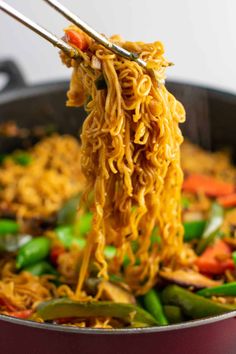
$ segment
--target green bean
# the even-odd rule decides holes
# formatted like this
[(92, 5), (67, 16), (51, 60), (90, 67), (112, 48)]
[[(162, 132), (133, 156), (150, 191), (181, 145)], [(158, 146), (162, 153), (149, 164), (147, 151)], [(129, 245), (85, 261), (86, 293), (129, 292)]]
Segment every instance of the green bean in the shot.
[(183, 322), (184, 318), (180, 307), (172, 305), (164, 305), (163, 307), (165, 315), (167, 319), (170, 324), (174, 324)]
[(57, 271), (55, 269), (51, 264), (44, 260), (24, 268), (23, 267), (22, 271), (26, 271), (29, 272), (34, 275), (39, 276), (44, 275), (42, 274), (47, 274), (58, 275)]
[(205, 297), (218, 296), (236, 296), (236, 282), (232, 282), (230, 283), (224, 284), (217, 286), (216, 286), (209, 288), (205, 288), (198, 291), (197, 294)]
[(19, 269), (31, 265), (40, 261), (44, 259), (48, 256), (50, 249), (50, 241), (48, 238), (44, 237), (38, 237), (33, 239), (21, 247), (18, 252), (16, 259), (16, 268)]
[(163, 304), (179, 306), (182, 310), (185, 315), (193, 319), (204, 318), (204, 317), (218, 315), (232, 311), (236, 309), (236, 305), (227, 305), (212, 301), (201, 296), (191, 292), (176, 285), (169, 285), (163, 290), (162, 295)]
[(143, 301), (145, 309), (156, 319), (158, 325), (167, 325), (168, 323), (167, 319), (163, 311), (163, 309), (159, 295), (154, 289), (151, 289), (150, 291), (146, 293), (143, 297)]
[(10, 219), (0, 219), (0, 236), (2, 235), (13, 234), (17, 234), (19, 232), (20, 228), (19, 224), (15, 221)]

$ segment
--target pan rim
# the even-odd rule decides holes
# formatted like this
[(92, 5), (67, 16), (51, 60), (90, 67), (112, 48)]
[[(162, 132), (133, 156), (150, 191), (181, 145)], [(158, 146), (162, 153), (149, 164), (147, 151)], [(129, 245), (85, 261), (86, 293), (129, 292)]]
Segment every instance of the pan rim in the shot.
[(231, 311), (225, 314), (199, 319), (189, 321), (178, 324), (174, 324), (165, 326), (158, 326), (142, 328), (131, 328), (111, 329), (75, 328), (77, 327), (59, 325), (47, 323), (40, 323), (33, 321), (20, 319), (4, 315), (0, 315), (0, 322), (5, 322), (26, 327), (28, 327), (46, 331), (60, 332), (67, 333), (85, 335), (130, 335), (158, 333), (188, 329), (216, 323), (222, 321), (236, 317), (236, 309), (235, 311)]

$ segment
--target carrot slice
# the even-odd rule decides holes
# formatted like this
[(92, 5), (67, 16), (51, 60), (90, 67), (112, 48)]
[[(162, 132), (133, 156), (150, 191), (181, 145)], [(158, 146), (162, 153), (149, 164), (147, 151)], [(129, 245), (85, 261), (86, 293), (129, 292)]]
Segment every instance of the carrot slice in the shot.
[(197, 258), (196, 263), (201, 273), (212, 274), (212, 275), (217, 274), (221, 274), (225, 272), (225, 270), (230, 269), (234, 270), (234, 263), (231, 257), (231, 250), (229, 246), (223, 241), (222, 240), (218, 240), (211, 246), (209, 246), (201, 256)]
[(80, 50), (85, 51), (88, 49), (89, 45), (88, 38), (87, 40), (87, 35), (81, 31), (77, 30), (74, 30), (69, 28), (65, 30), (66, 35), (67, 39), (68, 42), (73, 45), (80, 49)]
[(184, 180), (183, 186), (183, 190), (187, 192), (193, 193), (202, 192), (211, 197), (219, 197), (229, 195), (233, 193), (235, 188), (233, 184), (228, 183), (215, 179), (215, 178), (203, 175), (194, 174), (189, 176)]
[(219, 197), (217, 200), (220, 205), (226, 208), (229, 207), (231, 207), (236, 206), (236, 193), (231, 194), (226, 196)]

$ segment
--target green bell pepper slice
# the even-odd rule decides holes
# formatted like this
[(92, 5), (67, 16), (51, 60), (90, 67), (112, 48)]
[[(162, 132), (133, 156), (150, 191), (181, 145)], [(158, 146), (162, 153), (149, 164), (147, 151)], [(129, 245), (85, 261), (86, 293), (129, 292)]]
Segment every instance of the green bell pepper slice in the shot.
[(72, 300), (65, 298), (55, 299), (47, 301), (42, 303), (38, 306), (37, 311), (38, 315), (45, 321), (54, 320), (60, 318), (68, 318), (72, 317), (74, 318), (109, 317), (117, 318), (132, 326), (136, 326), (135, 323), (137, 323), (141, 326), (153, 326), (157, 324), (156, 320), (147, 312), (139, 307), (131, 304), (115, 303), (106, 301), (96, 302), (81, 302)]
[(206, 221), (204, 220), (195, 220), (197, 221), (185, 222), (183, 223), (184, 229), (184, 240), (185, 242), (189, 242), (193, 240), (201, 237), (205, 228), (206, 224)]

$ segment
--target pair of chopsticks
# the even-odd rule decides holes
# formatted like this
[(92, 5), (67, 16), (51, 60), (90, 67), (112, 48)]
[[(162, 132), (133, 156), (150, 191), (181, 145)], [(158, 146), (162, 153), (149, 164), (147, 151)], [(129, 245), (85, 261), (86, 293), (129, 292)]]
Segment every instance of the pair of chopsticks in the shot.
[[(96, 41), (113, 52), (123, 57), (132, 61), (136, 61), (140, 65), (145, 68), (146, 66), (146, 62), (138, 57), (137, 54), (130, 52), (123, 48), (111, 42), (104, 36), (100, 34), (74, 14), (57, 0), (43, 0), (47, 3), (71, 22), (81, 29)], [(57, 37), (30, 19), (25, 16), (15, 9), (6, 3), (4, 1), (0, 0), (0, 9), (36, 33), (48, 41), (68, 55), (70, 57), (75, 59), (79, 57), (78, 51), (73, 47), (63, 40)]]

